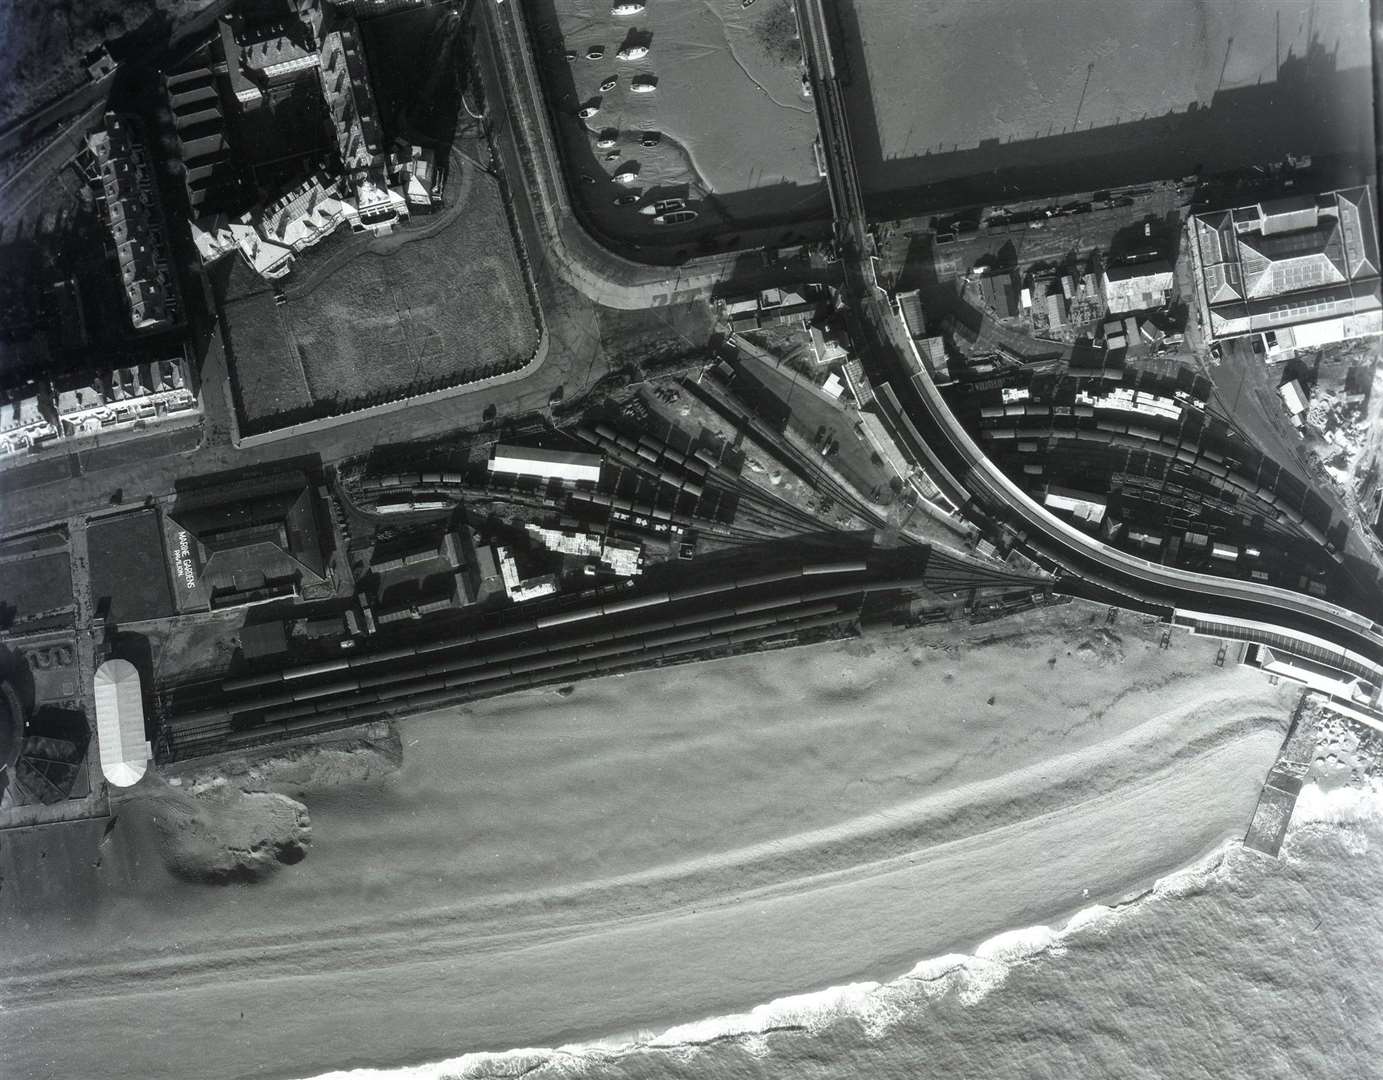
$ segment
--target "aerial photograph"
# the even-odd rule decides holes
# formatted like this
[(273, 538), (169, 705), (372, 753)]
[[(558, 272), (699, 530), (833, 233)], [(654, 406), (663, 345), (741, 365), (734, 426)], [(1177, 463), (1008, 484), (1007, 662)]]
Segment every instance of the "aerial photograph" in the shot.
[(1383, 276), (1383, 0), (0, 0), (0, 821), (0, 1080), (1365, 1080), (1383, 1077)]

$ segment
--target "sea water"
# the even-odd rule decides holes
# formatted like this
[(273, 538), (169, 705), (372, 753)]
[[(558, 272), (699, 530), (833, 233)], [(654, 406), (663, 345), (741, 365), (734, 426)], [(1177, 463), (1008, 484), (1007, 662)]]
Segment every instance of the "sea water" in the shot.
[(744, 1013), (567, 1047), (472, 1053), (426, 1066), (327, 1073), (322, 1080), (416, 1080), (581, 1076), (624, 1080), (777, 1080), (844, 1077), (1055, 1078), (1383, 1077), (1383, 782), (1366, 788), (1305, 788), (1280, 858), (1270, 859), (1231, 843), (1116, 909), (1093, 905), (1060, 926), (1028, 928), (1000, 935), (970, 954), (927, 959), (889, 983), (859, 983), (767, 1003)]

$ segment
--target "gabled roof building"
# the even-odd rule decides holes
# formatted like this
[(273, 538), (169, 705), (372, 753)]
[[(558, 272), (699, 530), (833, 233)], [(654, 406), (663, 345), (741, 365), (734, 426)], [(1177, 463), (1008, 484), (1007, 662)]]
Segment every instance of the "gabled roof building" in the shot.
[(87, 137), (87, 146), (94, 169), (94, 178), (102, 203), (103, 213), (119, 265), (121, 282), (133, 328), (143, 330), (171, 325), (177, 313), (176, 295), (156, 183), (136, 118), (107, 112), (101, 129)]
[(313, 487), (301, 476), (264, 487), (252, 488), (238, 498), (206, 504), (178, 504), (166, 518), (165, 538), (180, 610), (232, 606), (299, 594), (304, 589), (330, 582), (323, 528)]
[(1373, 193), (1367, 186), (1317, 195), (1308, 195), (1197, 215), (1189, 219), (1188, 228), (1201, 323), (1211, 340), (1272, 333), (1287, 346), (1308, 347), (1383, 332), (1383, 302), (1380, 298), (1378, 227)]

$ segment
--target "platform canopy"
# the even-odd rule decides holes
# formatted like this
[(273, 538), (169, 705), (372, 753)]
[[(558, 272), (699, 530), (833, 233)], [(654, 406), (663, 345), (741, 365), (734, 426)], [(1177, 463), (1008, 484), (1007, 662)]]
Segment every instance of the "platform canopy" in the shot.
[(117, 787), (129, 787), (138, 782), (145, 773), (152, 750), (145, 738), (145, 724), (140, 677), (134, 665), (124, 659), (111, 659), (98, 666), (94, 679), (94, 688), (100, 765), (106, 780)]

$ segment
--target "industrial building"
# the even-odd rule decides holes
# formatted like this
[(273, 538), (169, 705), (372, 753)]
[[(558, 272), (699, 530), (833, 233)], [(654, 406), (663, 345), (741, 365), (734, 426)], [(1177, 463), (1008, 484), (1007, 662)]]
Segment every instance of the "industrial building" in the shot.
[(496, 546), (494, 550), (494, 556), (498, 563), (505, 593), (513, 601), (517, 603), (553, 595), (558, 591), (557, 581), (554, 575), (546, 574), (524, 579), (511, 552), (506, 547)]
[(1014, 274), (1009, 271), (992, 274), (979, 278), (977, 285), (981, 296), (998, 318), (1011, 318), (1019, 314), (1019, 290)]
[(212, 502), (181, 500), (165, 518), (164, 536), (178, 608), (183, 611), (225, 607), (303, 595), (305, 590), (321, 590), (330, 586), (328, 530), (324, 528), (316, 492), (301, 474), (245, 487), (238, 495)]
[(94, 688), (99, 756), (102, 773), (108, 782), (118, 787), (131, 787), (141, 779), (152, 756), (150, 745), (145, 736), (145, 721), (140, 677), (134, 665), (124, 659), (110, 659), (101, 664), (94, 674)]
[(1107, 510), (1107, 499), (1102, 495), (1080, 491), (1049, 484), (1044, 496), (1044, 503), (1048, 508), (1067, 512), (1083, 523), (1098, 525), (1103, 519)]
[(1199, 315), (1206, 334), (1212, 341), (1259, 334), (1271, 350), (1311, 347), (1383, 333), (1383, 299), (1380, 295), (1378, 228), (1372, 191), (1367, 186), (1317, 195), (1306, 195), (1192, 216), (1188, 224)]
[(603, 459), (600, 455), (578, 452), (549, 450), (498, 443), (493, 449), (488, 464), (490, 474), (538, 477), (542, 479), (597, 483), (600, 478)]
[(1107, 309), (1110, 313), (1119, 314), (1161, 307), (1167, 303), (1175, 291), (1175, 277), (1172, 265), (1163, 258), (1107, 267), (1102, 274), (1101, 282)]
[(604, 538), (594, 533), (557, 530), (530, 524), (525, 529), (532, 539), (553, 552), (597, 561), (613, 573), (627, 578), (642, 573), (642, 549), (640, 544)]

